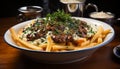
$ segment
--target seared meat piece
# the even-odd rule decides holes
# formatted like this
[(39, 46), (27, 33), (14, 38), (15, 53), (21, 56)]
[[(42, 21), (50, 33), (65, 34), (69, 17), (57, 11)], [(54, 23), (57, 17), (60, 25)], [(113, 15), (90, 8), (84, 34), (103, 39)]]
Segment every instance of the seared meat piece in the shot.
[(46, 30), (51, 31), (55, 30), (55, 27), (53, 26), (48, 26), (47, 25)]
[(40, 39), (39, 38), (44, 36), (46, 33), (46, 32), (42, 30), (42, 31), (34, 33), (35, 34), (29, 34), (27, 35), (27, 39), (28, 41), (32, 41), (36, 39)]
[(52, 35), (52, 40), (53, 38), (54, 42), (59, 43), (66, 43), (67, 45), (68, 42), (72, 42), (73, 41), (73, 37), (70, 35), (54, 35), (53, 37)]
[(79, 27), (79, 31), (82, 35), (80, 36), (85, 37), (87, 36), (87, 31), (82, 25), (80, 26)]
[(33, 35), (29, 34), (27, 36), (27, 41), (31, 41), (36, 39), (35, 38)]
[(87, 26), (85, 22), (81, 21), (81, 23), (80, 23), (78, 31), (81, 35), (81, 37), (86, 37), (87, 35), (87, 30), (85, 29), (86, 27), (84, 26)]

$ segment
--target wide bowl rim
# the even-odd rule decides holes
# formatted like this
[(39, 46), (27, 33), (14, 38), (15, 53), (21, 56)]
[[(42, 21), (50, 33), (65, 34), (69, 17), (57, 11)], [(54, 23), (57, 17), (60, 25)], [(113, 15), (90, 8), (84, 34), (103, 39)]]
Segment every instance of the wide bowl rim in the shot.
[[(79, 50), (75, 50), (62, 52), (49, 52), (43, 51), (33, 50), (21, 47), (17, 45), (14, 45), (12, 44), (7, 41), (7, 37), (6, 37), (9, 31), (9, 28), (4, 34), (4, 40), (6, 43), (12, 47), (17, 48), (17, 49), (26, 51), (38, 53), (42, 53), (55, 54), (60, 54), (71, 53), (85, 51), (95, 49), (103, 46), (109, 43), (113, 40), (115, 33), (114, 29), (112, 28), (113, 27), (108, 24), (104, 22), (90, 18), (76, 17), (74, 18), (79, 18), (85, 20), (83, 19), (91, 20), (102, 23), (103, 24), (109, 27), (110, 27), (110, 28), (112, 31), (111, 35), (113, 36), (108, 37), (110, 38), (105, 41), (95, 46), (87, 48), (84, 48)], [(30, 21), (32, 20), (28, 20), (28, 21), (23, 22), (15, 25), (11, 27), (14, 27), (18, 25), (26, 22)]]

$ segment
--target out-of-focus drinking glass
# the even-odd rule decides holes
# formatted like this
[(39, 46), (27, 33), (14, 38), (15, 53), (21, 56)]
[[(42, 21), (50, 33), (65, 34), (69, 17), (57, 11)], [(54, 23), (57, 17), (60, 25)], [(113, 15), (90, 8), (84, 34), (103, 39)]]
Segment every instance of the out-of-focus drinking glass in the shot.
[(91, 3), (88, 3), (88, 5), (85, 5), (85, 1), (87, 0), (61, 0), (59, 1), (65, 5), (64, 10), (66, 11), (64, 12), (71, 14), (73, 16), (79, 17), (83, 17), (84, 13), (84, 9), (85, 11), (88, 7), (92, 6), (91, 7), (95, 8), (95, 9), (97, 13), (98, 9), (96, 5)]
[(17, 17), (18, 22), (21, 22), (33, 19), (43, 16), (42, 15), (43, 8), (39, 6), (23, 6), (25, 7), (21, 7), (18, 9), (19, 13), (18, 18)]

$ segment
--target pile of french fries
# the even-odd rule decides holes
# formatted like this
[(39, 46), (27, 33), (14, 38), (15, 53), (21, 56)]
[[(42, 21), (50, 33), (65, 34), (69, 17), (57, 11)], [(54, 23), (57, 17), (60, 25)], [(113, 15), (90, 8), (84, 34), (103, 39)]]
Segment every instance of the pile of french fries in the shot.
[(54, 42), (51, 37), (52, 36), (47, 36), (47, 43), (42, 45), (37, 46), (30, 43), (19, 38), (17, 33), (15, 32), (14, 28), (10, 28), (10, 30), (11, 36), (13, 40), (17, 45), (28, 49), (35, 50), (43, 51), (50, 52), (60, 52), (65, 51), (76, 50), (80, 50), (84, 48), (87, 48), (95, 46), (103, 42), (105, 38), (110, 32), (112, 30), (108, 29), (104, 30), (102, 26), (98, 26), (98, 29), (94, 36), (91, 38), (90, 39), (84, 38), (79, 39), (77, 42), (79, 42), (78, 46), (74, 46), (72, 43), (68, 43), (70, 44), (66, 46), (67, 45), (62, 44), (58, 44), (54, 43)]

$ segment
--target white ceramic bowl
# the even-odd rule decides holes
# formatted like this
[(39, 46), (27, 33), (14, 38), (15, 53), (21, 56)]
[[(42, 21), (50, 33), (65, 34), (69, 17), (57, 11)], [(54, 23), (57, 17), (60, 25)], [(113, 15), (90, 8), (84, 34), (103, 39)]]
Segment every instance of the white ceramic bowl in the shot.
[[(86, 18), (80, 18), (76, 17), (76, 18), (87, 22), (88, 23), (92, 23), (97, 25), (101, 25), (105, 28), (103, 29), (111, 29), (111, 34), (110, 32), (106, 38), (105, 38), (104, 42), (103, 42), (100, 44), (99, 45), (88, 48), (87, 48), (80, 50), (73, 51), (61, 52), (46, 52), (40, 51), (30, 50), (19, 46), (15, 44), (13, 40), (12, 41), (10, 33), (9, 28), (4, 35), (4, 39), (6, 42), (7, 43), (11, 46), (20, 50), (24, 52), (24, 54), (28, 56), (30, 58), (32, 58), (32, 60), (35, 60), (39, 62), (48, 63), (53, 63), (57, 64), (70, 63), (82, 60), (86, 58), (91, 55), (99, 48), (105, 45), (111, 41), (112, 41), (113, 37), (115, 33), (113, 28), (109, 25), (103, 22), (97, 20)], [(12, 27), (14, 27), (16, 32), (20, 29), (24, 27), (26, 25), (32, 21), (30, 19), (29, 21), (23, 22), (18, 24), (14, 26)]]

